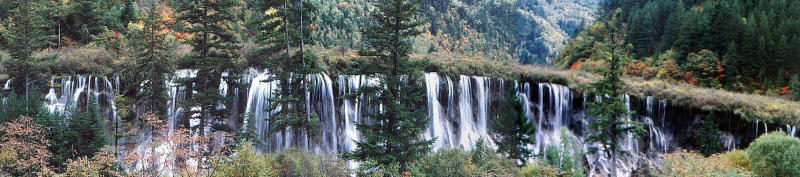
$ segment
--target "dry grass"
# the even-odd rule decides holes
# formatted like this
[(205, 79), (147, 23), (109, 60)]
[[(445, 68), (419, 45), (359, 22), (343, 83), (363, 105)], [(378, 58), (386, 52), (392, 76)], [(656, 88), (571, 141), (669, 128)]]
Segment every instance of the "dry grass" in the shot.
[(87, 45), (88, 46), (74, 47), (70, 47), (59, 49), (47, 49), (34, 54), (35, 57), (42, 57), (55, 56), (52, 67), (53, 74), (68, 74), (81, 73), (104, 74), (108, 74), (112, 73), (117, 65), (115, 59), (118, 55), (116, 53), (97, 46)]
[(642, 96), (652, 96), (656, 98), (665, 99), (675, 104), (689, 106), (705, 110), (728, 111), (732, 112), (747, 120), (752, 121), (757, 119), (773, 123), (780, 123), (794, 125), (800, 125), (800, 104), (797, 102), (786, 100), (782, 98), (752, 94), (738, 93), (716, 89), (703, 88), (691, 85), (683, 84), (678, 85), (669, 83), (662, 81), (644, 81), (637, 79), (628, 79), (628, 92), (633, 95)]
[(663, 164), (665, 168), (660, 171), (654, 170), (656, 172), (655, 176), (753, 176), (751, 172), (745, 167), (740, 166), (736, 164), (729, 163), (729, 161), (734, 160), (729, 157), (731, 153), (736, 153), (736, 151), (723, 154), (716, 154), (709, 157), (704, 157), (701, 154), (694, 152), (679, 151), (674, 153), (666, 154), (664, 160)]

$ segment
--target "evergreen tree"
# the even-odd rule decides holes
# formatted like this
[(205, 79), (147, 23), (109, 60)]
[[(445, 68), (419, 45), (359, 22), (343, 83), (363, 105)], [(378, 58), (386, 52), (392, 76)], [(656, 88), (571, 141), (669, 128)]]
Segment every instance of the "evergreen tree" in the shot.
[(104, 133), (105, 127), (105, 121), (100, 114), (98, 110), (98, 106), (96, 100), (89, 98), (87, 107), (81, 112), (70, 117), (69, 129), (75, 133), (73, 138), (75, 157), (91, 157), (103, 147), (106, 143), (106, 137)]
[(431, 150), (431, 145), (435, 140), (426, 140), (421, 137), (421, 133), (427, 128), (430, 118), (425, 114), (423, 94), (420, 78), (423, 73), (423, 67), (427, 65), (427, 60), (414, 60), (409, 57), (412, 49), (411, 40), (422, 32), (419, 27), (424, 23), (416, 18), (419, 11), (419, 1), (413, 0), (388, 0), (377, 2), (376, 7), (380, 10), (372, 16), (376, 23), (363, 31), (366, 48), (359, 51), (359, 55), (369, 58), (361, 67), (357, 68), (359, 73), (381, 80), (378, 84), (361, 88), (358, 93), (376, 96), (376, 105), (382, 105), (382, 109), (368, 115), (370, 121), (356, 124), (363, 137), (362, 141), (357, 142), (357, 148), (348, 156), (355, 159), (374, 162), (383, 167), (394, 165), (400, 166), (399, 171), (405, 171), (410, 163), (422, 157)]
[(274, 75), (268, 81), (279, 81), (279, 86), (270, 102), (272, 103), (268, 109), (276, 112), (269, 118), (271, 133), (283, 130), (287, 127), (305, 130), (311, 132), (315, 131), (318, 126), (318, 117), (310, 111), (309, 89), (310, 85), (306, 76), (319, 71), (312, 65), (313, 55), (310, 51), (304, 50), (305, 41), (311, 41), (311, 30), (304, 30), (305, 26), (311, 26), (311, 15), (316, 9), (312, 4), (303, 0), (292, 1), (288, 0), (271, 0), (267, 1), (258, 1), (255, 7), (256, 17), (248, 23), (256, 33), (255, 44), (263, 45), (249, 58), (253, 66), (265, 66), (267, 70)]
[(167, 90), (165, 82), (165, 78), (171, 75), (174, 70), (169, 53), (173, 47), (169, 40), (174, 40), (174, 36), (169, 36), (168, 23), (161, 15), (163, 11), (168, 10), (159, 5), (151, 2), (147, 9), (143, 10), (143, 16), (141, 20), (143, 27), (140, 32), (138, 38), (130, 40), (140, 40), (142, 45), (133, 45), (137, 47), (135, 55), (136, 61), (135, 71), (139, 80), (136, 85), (142, 88), (137, 93), (137, 97), (136, 105), (141, 107), (162, 118), (166, 116), (166, 106), (162, 104), (167, 102), (168, 98), (166, 94)]
[(72, 25), (69, 29), (72, 31), (74, 38), (84, 44), (88, 43), (92, 41), (92, 35), (101, 33), (101, 19), (97, 16), (102, 12), (99, 12), (103, 9), (100, 9), (94, 4), (99, 3), (92, 0), (75, 0), (71, 2), (70, 6), (72, 7), (71, 12), (72, 12), (69, 17), (70, 21), (69, 24)]
[[(5, 42), (3, 48), (10, 53), (11, 59), (4, 63), (7, 73), (12, 80), (11, 88), (19, 95), (23, 95), (27, 97), (39, 87), (44, 86), (47, 80), (48, 65), (52, 57), (34, 57), (33, 53), (50, 45), (54, 36), (48, 35), (45, 29), (49, 23), (42, 12), (44, 8), (39, 1), (33, 0), (29, 1), (12, 1), (9, 8), (10, 17), (4, 20), (2, 25), (4, 29), (0, 31)], [(32, 107), (29, 111), (36, 109)]]
[[(192, 118), (199, 119), (199, 125), (191, 128), (198, 131), (203, 136), (209, 123), (222, 122), (227, 113), (228, 109), (218, 109), (218, 105), (226, 102), (225, 98), (221, 95), (219, 87), (223, 79), (222, 74), (232, 68), (235, 64), (234, 59), (238, 58), (238, 40), (234, 35), (234, 27), (232, 23), (237, 18), (234, 10), (238, 3), (233, 0), (195, 0), (186, 2), (183, 7), (179, 8), (180, 15), (178, 19), (184, 23), (183, 31), (193, 36), (187, 41), (193, 48), (192, 55), (187, 57), (182, 65), (196, 68), (196, 76), (179, 80), (181, 84), (187, 88), (196, 92), (188, 96), (182, 106)], [(231, 78), (225, 77), (227, 83), (235, 83)], [(222, 124), (214, 124), (215, 129), (221, 129)]]
[[(126, 0), (124, 3), (123, 8), (121, 11), (119, 18), (120, 24), (125, 25), (126, 25), (130, 22), (136, 22), (136, 7), (134, 4), (133, 0)], [(153, 8), (153, 5), (155, 5), (155, 1), (149, 1), (151, 5), (150, 8)]]
[(515, 84), (514, 87), (510, 87), (506, 92), (506, 96), (500, 107), (507, 110), (501, 112), (499, 117), (492, 120), (492, 130), (495, 131), (493, 138), (497, 146), (497, 151), (505, 154), (508, 158), (520, 161), (522, 166), (526, 165), (526, 160), (532, 156), (532, 153), (526, 146), (534, 143), (534, 136), (530, 136), (534, 131), (534, 127), (528, 116), (526, 114), (524, 108), (524, 104), (521, 99), (517, 94), (517, 87)]
[(791, 100), (798, 101), (800, 101), (800, 78), (798, 78), (798, 74), (794, 74), (791, 78), (790, 82), (790, 86), (789, 86), (791, 91), (790, 94)]
[[(622, 95), (624, 84), (620, 77), (623, 73), (622, 66), (628, 55), (625, 44), (624, 37), (624, 25), (619, 20), (619, 15), (621, 10), (618, 9), (608, 16), (608, 20), (604, 22), (606, 43), (599, 44), (601, 49), (596, 51), (606, 59), (607, 67), (598, 70), (605, 78), (595, 83), (591, 84), (592, 94), (601, 96), (601, 100), (587, 104), (587, 115), (594, 117), (590, 122), (588, 128), (588, 134), (587, 142), (600, 144), (600, 148), (591, 148), (592, 152), (602, 149), (605, 154), (612, 162), (611, 169), (616, 169), (616, 160), (621, 153), (627, 153), (619, 148), (619, 141), (627, 134), (631, 133), (638, 138), (638, 134), (644, 131), (640, 122), (633, 121), (628, 118), (631, 113), (627, 108)], [(616, 170), (612, 170), (611, 176), (617, 176), (613, 173)]]
[(710, 156), (712, 154), (722, 151), (722, 143), (719, 138), (719, 134), (720, 132), (718, 127), (715, 122), (716, 118), (712, 110), (702, 122), (701, 131), (697, 138), (697, 144), (700, 148), (700, 153), (706, 156)]

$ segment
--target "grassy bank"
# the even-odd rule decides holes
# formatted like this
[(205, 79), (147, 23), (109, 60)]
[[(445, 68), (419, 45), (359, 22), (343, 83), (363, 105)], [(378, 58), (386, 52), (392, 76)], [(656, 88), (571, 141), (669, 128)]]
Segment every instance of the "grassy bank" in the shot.
[[(788, 124), (796, 126), (800, 125), (800, 103), (777, 97), (733, 92), (717, 89), (704, 88), (687, 84), (675, 84), (657, 80), (645, 80), (641, 78), (624, 78), (627, 83), (626, 92), (631, 95), (643, 98), (649, 96), (658, 99), (668, 100), (671, 104), (686, 106), (709, 111), (724, 111), (736, 114), (748, 121), (761, 120), (769, 123)], [(434, 53), (425, 55), (415, 55), (414, 57), (420, 59), (428, 59), (431, 63), (425, 70), (429, 72), (438, 72), (445, 75), (455, 76), (460, 75), (474, 75), (517, 80), (554, 83), (564, 85), (576, 91), (583, 91), (592, 83), (601, 78), (597, 74), (591, 73), (558, 69), (546, 66), (508, 64), (503, 62), (486, 60), (479, 57), (461, 55), (450, 53)], [(324, 69), (329, 73), (347, 73), (347, 68), (355, 66), (365, 61), (352, 51), (337, 51), (321, 49), (317, 49)]]
[[(671, 103), (711, 111), (728, 111), (740, 116), (748, 121), (761, 120), (771, 123), (787, 124), (800, 126), (800, 103), (776, 97), (751, 94), (738, 93), (716, 89), (703, 88), (686, 84), (674, 84), (656, 80), (646, 80), (639, 78), (625, 78), (628, 84), (626, 90), (628, 94), (640, 97), (651, 96), (655, 98), (667, 100)], [(546, 66), (509, 64), (504, 62), (488, 60), (478, 56), (470, 56), (446, 52), (437, 52), (429, 54), (414, 54), (414, 58), (427, 59), (431, 62), (425, 71), (439, 73), (450, 76), (467, 75), (474, 75), (535, 82), (546, 82), (564, 85), (576, 91), (583, 91), (592, 83), (601, 78), (595, 74), (579, 71), (564, 70)], [(51, 66), (55, 74), (109, 74), (126, 62), (130, 62), (128, 58), (117, 56), (113, 53), (97, 47), (90, 46), (41, 51), (35, 56), (56, 55), (56, 61)], [(351, 50), (339, 50), (314, 47), (318, 57), (318, 65), (327, 73), (333, 76), (352, 73), (351, 69), (366, 61)], [(6, 80), (5, 76), (0, 72), (0, 80)]]

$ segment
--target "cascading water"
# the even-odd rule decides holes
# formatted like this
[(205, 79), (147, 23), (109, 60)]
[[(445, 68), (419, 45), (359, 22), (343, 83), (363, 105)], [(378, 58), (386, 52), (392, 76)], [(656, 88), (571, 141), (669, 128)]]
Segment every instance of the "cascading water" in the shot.
[[(425, 76), (427, 105), (428, 111), (432, 121), (424, 137), (427, 139), (436, 139), (436, 141), (434, 149), (449, 147), (454, 147), (451, 130), (451, 122), (447, 120), (447, 117), (443, 107), (439, 100), (441, 80), (439, 75), (436, 73), (426, 73)], [(447, 88), (451, 88), (451, 86), (446, 84)]]
[[(6, 81), (3, 88), (1, 89), (0, 90), (1, 91), (5, 90), (9, 90), (10, 88), (11, 79), (10, 79)], [(2, 102), (0, 102), (3, 105), (7, 104), (7, 99), (9, 98), (2, 98)]]
[[(436, 73), (426, 73), (424, 77), (427, 108), (431, 121), (422, 138), (435, 139), (434, 149), (451, 148), (472, 149), (479, 140), (485, 141), (489, 146), (494, 146), (491, 136), (492, 113), (499, 113), (506, 110), (493, 104), (497, 93), (503, 93), (507, 84), (519, 85), (517, 95), (523, 101), (525, 113), (536, 126), (535, 144), (528, 146), (535, 154), (543, 155), (548, 148), (559, 147), (564, 135), (583, 145), (584, 153), (590, 145), (583, 143), (584, 130), (590, 119), (583, 116), (585, 107), (573, 108), (574, 102), (589, 101), (590, 95), (584, 93), (576, 100), (567, 86), (547, 83), (513, 82), (475, 76), (459, 76), (454, 78)], [(308, 80), (311, 85), (311, 108), (320, 118), (320, 130), (307, 139), (303, 133), (289, 128), (275, 131), (270, 129), (269, 117), (278, 110), (267, 110), (270, 105), (269, 101), (279, 86), (279, 81), (269, 81), (270, 73), (251, 69), (238, 76), (241, 83), (250, 83), (248, 88), (235, 88), (223, 81), (219, 87), (220, 93), (235, 100), (239, 99), (239, 89), (246, 92), (246, 102), (242, 102), (244, 113), (233, 112), (234, 116), (241, 114), (244, 119), (237, 129), (243, 126), (252, 127), (263, 150), (273, 152), (294, 146), (308, 149), (320, 154), (333, 154), (352, 151), (361, 137), (356, 128), (356, 123), (369, 122), (368, 111), (379, 111), (381, 106), (370, 104), (369, 95), (352, 95), (365, 86), (373, 86), (379, 83), (378, 79), (355, 75), (339, 75), (333, 80), (325, 73), (307, 75)], [(633, 155), (617, 161), (618, 165), (616, 169), (610, 169), (610, 160), (596, 154), (586, 153), (584, 159), (590, 167), (589, 175), (599, 174), (603, 175), (615, 170), (620, 177), (630, 175), (636, 164), (674, 149), (675, 144), (674, 131), (668, 128), (667, 101), (646, 97), (643, 114), (634, 114), (626, 119), (642, 121), (647, 131), (640, 140), (627, 135), (620, 139), (623, 149), (631, 151)], [(109, 120), (114, 119), (115, 111), (113, 100), (115, 85), (108, 78), (84, 75), (76, 75), (51, 80), (52, 85), (61, 85), (51, 89), (47, 95), (47, 108), (53, 112), (64, 112), (90, 98), (97, 99)], [(192, 70), (179, 70), (166, 82), (168, 95), (167, 114), (168, 134), (174, 131), (185, 111), (179, 104), (195, 92), (177, 84), (177, 79), (195, 77), (197, 73)], [(146, 152), (153, 134), (142, 133), (123, 140), (123, 144), (133, 144), (134, 152), (151, 155)], [(168, 154), (156, 162), (159, 169), (168, 170), (172, 167), (165, 165), (170, 153), (170, 146), (158, 146), (156, 154)], [(727, 148), (734, 148), (738, 141), (733, 134), (723, 132), (722, 137)], [(755, 121), (756, 133), (766, 132), (766, 124)], [(636, 107), (630, 96), (624, 96), (626, 106), (632, 109), (641, 108)], [(233, 105), (219, 105), (221, 109), (238, 109), (238, 101), (234, 101)], [(794, 135), (797, 129), (787, 125), (784, 131)], [(358, 164), (350, 162), (350, 167), (355, 168)], [(568, 128), (569, 133), (563, 133), (562, 128)], [(137, 168), (153, 164), (139, 164)], [(10, 86), (7, 80), (5, 88)], [(119, 78), (114, 78), (115, 84)]]

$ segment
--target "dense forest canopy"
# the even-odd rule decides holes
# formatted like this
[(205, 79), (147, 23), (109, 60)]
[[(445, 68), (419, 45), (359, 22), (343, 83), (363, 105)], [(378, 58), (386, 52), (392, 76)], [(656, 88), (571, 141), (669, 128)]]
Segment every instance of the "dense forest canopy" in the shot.
[[(626, 39), (632, 50), (626, 72), (630, 75), (684, 82), (708, 87), (767, 94), (787, 94), (788, 88), (797, 89), (790, 85), (791, 77), (799, 72), (800, 52), (800, 2), (789, 0), (733, 0), (723, 1), (669, 0), (616, 0), (602, 5), (599, 13), (621, 9), (627, 34)], [(606, 27), (597, 23), (593, 27), (582, 32), (574, 38), (554, 63), (565, 68), (579, 68), (590, 67), (581, 63), (595, 63), (596, 57), (592, 55), (596, 45), (604, 42), (597, 31)]]
[[(554, 57), (566, 43), (566, 41), (572, 33), (590, 24), (594, 19), (594, 10), (599, 1), (595, 0), (454, 0), (423, 0), (421, 4), (422, 18), (427, 20), (426, 33), (418, 37), (415, 46), (415, 53), (427, 53), (439, 50), (508, 61), (518, 61), (522, 63), (545, 63)], [(318, 24), (314, 33), (320, 44), (326, 47), (335, 47), (340, 46), (357, 49), (362, 46), (361, 36), (358, 32), (367, 22), (371, 10), (366, 0), (312, 0), (320, 6), (319, 14), (313, 24)]]
[[(594, 9), (600, 1), (594, 0), (489, 0), (484, 1), (470, 0), (423, 0), (421, 4), (421, 17), (428, 22), (424, 25), (425, 33), (415, 40), (414, 53), (450, 52), (498, 60), (525, 63), (546, 63), (556, 56), (572, 34), (590, 24), (594, 19)], [(138, 9), (149, 6), (151, 0), (122, 0), (102, 1), (80, 0), (58, 0), (37, 2), (39, 14), (47, 19), (46, 32), (57, 37), (51, 38), (49, 48), (59, 48), (96, 43), (106, 44), (110, 39), (124, 37), (128, 32), (129, 23), (137, 21)], [(367, 0), (311, 0), (307, 2), (319, 9), (312, 16), (310, 29), (315, 40), (311, 43), (330, 49), (337, 48), (355, 50), (363, 47), (361, 29), (370, 23), (368, 19), (374, 9)], [(257, 17), (258, 11), (253, 11), (256, 4), (254, 0), (242, 0), (241, 3), (245, 8), (234, 10), (238, 18), (229, 22), (242, 28), (235, 29), (240, 39), (246, 44), (253, 33), (246, 23), (249, 19)], [(183, 1), (177, 0), (153, 1), (157, 5), (166, 5), (166, 20), (174, 22), (175, 10), (182, 7)], [(0, 18), (5, 19), (9, 18), (8, 8), (13, 0), (4, 0), (0, 8)], [(80, 72), (91, 72), (92, 68), (80, 69), (76, 67), (68, 69)], [(175, 30), (182, 25), (168, 25)], [(176, 33), (177, 37), (186, 37), (184, 33)]]

